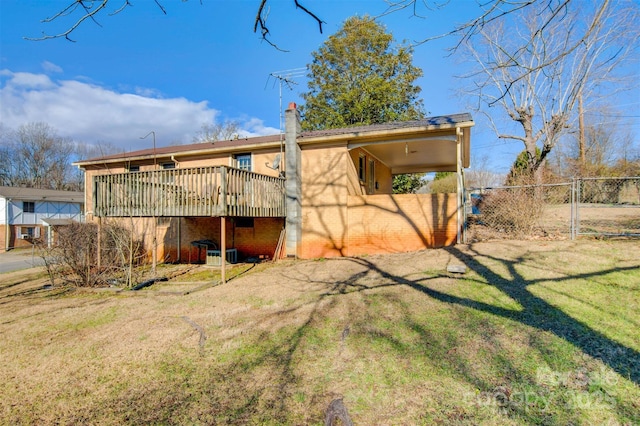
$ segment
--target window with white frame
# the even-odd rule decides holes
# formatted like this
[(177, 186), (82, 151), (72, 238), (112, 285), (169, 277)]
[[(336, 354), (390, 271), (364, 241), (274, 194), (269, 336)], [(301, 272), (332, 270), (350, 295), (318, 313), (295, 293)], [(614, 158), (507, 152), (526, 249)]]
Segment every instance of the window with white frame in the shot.
[(251, 156), (250, 152), (245, 154), (237, 154), (233, 156), (233, 167), (235, 167), (239, 169), (247, 171), (252, 171)]
[(18, 237), (21, 239), (36, 239), (40, 237), (40, 228), (36, 226), (19, 226), (17, 229)]

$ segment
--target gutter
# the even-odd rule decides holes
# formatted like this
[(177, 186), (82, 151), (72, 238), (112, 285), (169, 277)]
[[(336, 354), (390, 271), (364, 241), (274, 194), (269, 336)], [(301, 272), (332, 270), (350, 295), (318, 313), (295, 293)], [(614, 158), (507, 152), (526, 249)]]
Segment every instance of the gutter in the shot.
[(71, 163), (79, 168), (83, 168), (94, 165), (103, 165), (109, 163), (119, 163), (128, 161), (151, 160), (164, 157), (175, 159), (176, 157), (197, 156), (211, 154), (221, 154), (238, 152), (242, 151), (265, 150), (276, 148), (280, 149), (280, 141), (278, 141), (239, 145), (235, 145), (219, 148), (214, 147), (207, 149), (202, 149), (187, 151), (161, 153), (156, 155), (151, 154), (127, 156), (123, 155), (122, 157), (106, 159), (97, 159), (94, 161), (80, 161)]
[(5, 251), (8, 252), (9, 250), (9, 241), (11, 233), (10, 231), (9, 216), (9, 202), (12, 200), (9, 198), (5, 198)]

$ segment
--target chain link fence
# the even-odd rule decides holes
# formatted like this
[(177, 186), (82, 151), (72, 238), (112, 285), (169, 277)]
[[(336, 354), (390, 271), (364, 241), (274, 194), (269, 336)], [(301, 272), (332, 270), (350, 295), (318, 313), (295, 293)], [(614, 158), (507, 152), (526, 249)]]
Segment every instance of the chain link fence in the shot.
[(625, 177), (621, 178), (583, 178), (575, 180), (576, 205), (573, 234), (574, 238), (579, 235), (624, 236), (640, 237), (640, 177)]
[(465, 211), (466, 223), (463, 241), (468, 242), (490, 239), (573, 239), (580, 235), (619, 236), (640, 236), (640, 177), (623, 177), (619, 178), (577, 178), (565, 183), (485, 188), (465, 188)]

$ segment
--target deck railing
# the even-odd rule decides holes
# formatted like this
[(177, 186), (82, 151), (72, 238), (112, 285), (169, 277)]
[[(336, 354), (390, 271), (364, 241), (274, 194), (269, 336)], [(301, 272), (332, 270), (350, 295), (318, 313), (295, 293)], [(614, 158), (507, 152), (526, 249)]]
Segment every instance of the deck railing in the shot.
[(284, 179), (260, 174), (224, 166), (208, 166), (99, 175), (93, 177), (93, 206), (95, 216), (103, 217), (142, 216), (209, 216), (285, 217)]

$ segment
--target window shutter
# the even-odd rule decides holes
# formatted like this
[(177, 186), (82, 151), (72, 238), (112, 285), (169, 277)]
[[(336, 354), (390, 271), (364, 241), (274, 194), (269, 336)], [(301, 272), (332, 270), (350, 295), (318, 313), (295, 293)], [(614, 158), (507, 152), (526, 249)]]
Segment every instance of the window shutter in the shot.
[(40, 228), (41, 227), (38, 226), (34, 227), (34, 238), (40, 238)]
[(17, 226), (16, 228), (16, 232), (19, 239), (20, 234), (21, 236), (22, 234), (22, 228), (21, 226)]

